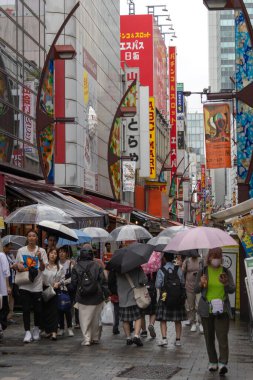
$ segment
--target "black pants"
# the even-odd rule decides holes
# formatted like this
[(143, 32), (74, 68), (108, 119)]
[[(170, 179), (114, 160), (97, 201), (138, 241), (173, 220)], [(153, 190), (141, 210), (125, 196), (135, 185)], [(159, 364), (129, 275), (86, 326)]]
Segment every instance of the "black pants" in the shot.
[(4, 330), (7, 328), (7, 317), (9, 312), (8, 297), (9, 296), (3, 296), (2, 299), (2, 309), (0, 311), (0, 323), (3, 331)]
[(68, 328), (72, 328), (72, 314), (71, 309), (64, 311), (58, 310), (59, 322), (59, 326), (61, 330), (64, 330), (64, 316), (66, 317), (67, 327)]
[(76, 325), (80, 325), (79, 318), (79, 310), (75, 308), (74, 309), (75, 319), (75, 323)]
[(20, 296), (23, 312), (23, 320), (25, 332), (30, 330), (30, 313), (33, 307), (34, 315), (34, 326), (40, 327), (41, 325), (42, 301), (41, 303), (41, 292), (31, 292), (26, 290), (20, 289)]
[(114, 309), (114, 319), (113, 332), (114, 332), (118, 331), (119, 325), (119, 303), (113, 303)]

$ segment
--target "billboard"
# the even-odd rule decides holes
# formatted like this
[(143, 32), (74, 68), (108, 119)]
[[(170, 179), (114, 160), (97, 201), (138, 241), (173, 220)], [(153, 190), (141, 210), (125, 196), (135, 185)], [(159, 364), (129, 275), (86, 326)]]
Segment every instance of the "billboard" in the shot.
[(230, 109), (229, 104), (225, 103), (217, 103), (215, 104), (206, 104), (203, 106), (204, 120), (205, 137), (206, 155), (206, 163), (207, 169), (226, 168), (231, 168), (231, 154), (230, 121)]
[(124, 15), (120, 17), (120, 46), (122, 67), (124, 66), (124, 62), (128, 67), (140, 67), (140, 84), (144, 86), (149, 86), (150, 90), (150, 96), (153, 96), (153, 20), (153, 15)]
[(170, 134), (170, 140), (171, 162), (172, 169), (171, 172), (171, 177), (172, 179), (177, 169), (177, 115), (177, 111), (176, 86), (176, 47), (170, 45), (169, 50), (168, 58), (169, 60), (168, 64), (169, 70), (169, 88), (170, 110), (170, 123), (171, 127)]
[(156, 106), (163, 115), (167, 117), (167, 54), (165, 42), (163, 39), (158, 25), (154, 24), (154, 38), (153, 42), (154, 46), (154, 96), (156, 100)]
[(155, 101), (153, 97), (149, 97), (149, 131), (150, 151), (150, 176), (148, 177), (155, 179), (156, 177), (156, 116)]

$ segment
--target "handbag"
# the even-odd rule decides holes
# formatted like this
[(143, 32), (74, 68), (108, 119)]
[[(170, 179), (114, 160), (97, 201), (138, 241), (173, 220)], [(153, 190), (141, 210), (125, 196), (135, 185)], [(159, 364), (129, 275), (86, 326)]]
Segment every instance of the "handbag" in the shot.
[(110, 302), (105, 303), (105, 304), (102, 310), (101, 315), (101, 321), (102, 325), (114, 325), (114, 307), (112, 303), (112, 302), (108, 301)]
[(29, 271), (24, 271), (22, 272), (16, 271), (15, 280), (14, 279), (15, 284), (19, 286), (26, 285), (31, 283), (29, 277)]
[(53, 287), (51, 286), (53, 285), (49, 285), (46, 289), (42, 291), (42, 298), (44, 302), (47, 302), (56, 295), (56, 293)]
[(138, 307), (142, 309), (143, 309), (147, 308), (150, 304), (151, 302), (151, 298), (148, 291), (147, 287), (144, 285), (139, 287), (135, 287), (132, 280), (128, 274), (125, 274), (126, 277), (132, 289), (134, 294), (134, 298)]
[(66, 311), (71, 309), (72, 304), (70, 295), (65, 291), (61, 291), (57, 292), (57, 306), (58, 310), (62, 311)]

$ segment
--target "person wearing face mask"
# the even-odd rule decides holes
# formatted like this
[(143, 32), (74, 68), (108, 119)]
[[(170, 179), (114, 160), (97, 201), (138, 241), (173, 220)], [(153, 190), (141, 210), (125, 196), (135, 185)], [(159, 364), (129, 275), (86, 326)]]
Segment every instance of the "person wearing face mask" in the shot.
[[(198, 307), (198, 312), (201, 318), (204, 332), (206, 346), (209, 359), (209, 371), (213, 372), (218, 370), (220, 375), (224, 376), (228, 371), (227, 367), (229, 350), (228, 343), (229, 321), (232, 315), (228, 294), (231, 294), (235, 292), (235, 284), (231, 272), (222, 266), (222, 252), (221, 248), (215, 248), (209, 250), (207, 257), (207, 266), (198, 272), (194, 289), (195, 293), (201, 293), (201, 296)], [(215, 346), (215, 336), (217, 337), (219, 352), (219, 358)]]

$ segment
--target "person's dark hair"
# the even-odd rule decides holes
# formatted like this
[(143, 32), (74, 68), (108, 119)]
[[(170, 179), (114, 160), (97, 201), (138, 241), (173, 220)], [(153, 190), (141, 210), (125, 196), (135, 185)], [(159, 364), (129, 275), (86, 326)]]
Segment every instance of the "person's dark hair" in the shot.
[(47, 253), (48, 260), (49, 258), (49, 254), (54, 251), (58, 252), (57, 253), (57, 256), (55, 262), (55, 263), (57, 266), (57, 270), (59, 270), (59, 250), (55, 248), (50, 249)]
[(171, 252), (165, 252), (163, 256), (163, 258), (164, 258), (166, 262), (173, 262), (174, 258), (174, 254)]
[(67, 253), (67, 257), (68, 259), (72, 258), (73, 254), (71, 246), (65, 245), (63, 246), (62, 246), (58, 249), (61, 250), (62, 250), (66, 252)]
[(51, 233), (50, 232), (47, 236), (47, 240), (48, 239), (51, 237), (53, 237), (55, 240), (57, 244), (57, 241), (58, 243), (59, 237)]
[(79, 261), (82, 260), (93, 260), (94, 256), (94, 252), (92, 246), (89, 244), (84, 244), (82, 249), (80, 250), (80, 254)]
[(207, 265), (210, 265), (211, 261), (211, 259), (213, 256), (217, 256), (222, 259), (222, 249), (220, 247), (216, 247), (218, 248), (209, 249), (209, 251), (206, 257), (206, 261)]

